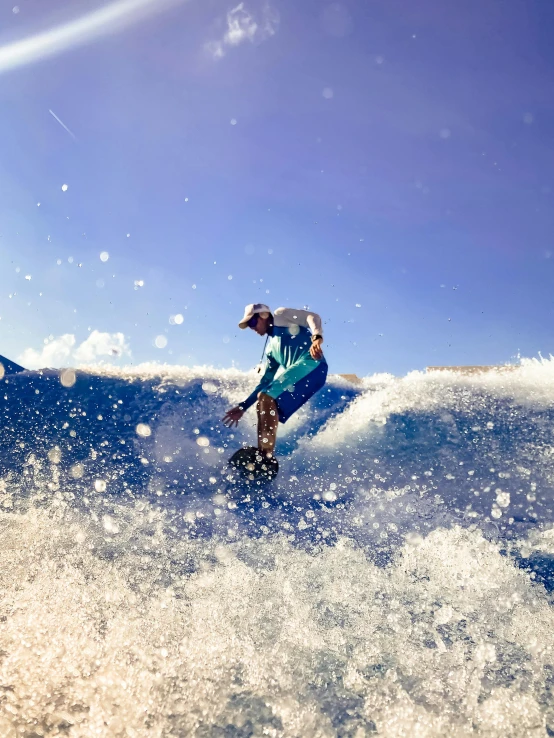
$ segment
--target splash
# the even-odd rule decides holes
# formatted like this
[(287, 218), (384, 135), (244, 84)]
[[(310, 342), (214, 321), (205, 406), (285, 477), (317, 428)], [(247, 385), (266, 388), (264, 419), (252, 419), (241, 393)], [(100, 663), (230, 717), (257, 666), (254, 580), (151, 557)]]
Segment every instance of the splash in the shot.
[(243, 398), (256, 378), (233, 370), (147, 366), (130, 369), (74, 370), (74, 383), (63, 385), (59, 372), (34, 372), (4, 377), (0, 498), (0, 734), (8, 736), (238, 736), (320, 737), (351, 736), (544, 736), (554, 731), (554, 612), (551, 605), (552, 564), (554, 371), (552, 362), (528, 362), (511, 375), (372, 377), (355, 387), (337, 377), (304, 408), (280, 437), (281, 474), (272, 494), (236, 499), (226, 487), (225, 460), (238, 445), (255, 437), (254, 417), (233, 432), (217, 423), (227, 407)]

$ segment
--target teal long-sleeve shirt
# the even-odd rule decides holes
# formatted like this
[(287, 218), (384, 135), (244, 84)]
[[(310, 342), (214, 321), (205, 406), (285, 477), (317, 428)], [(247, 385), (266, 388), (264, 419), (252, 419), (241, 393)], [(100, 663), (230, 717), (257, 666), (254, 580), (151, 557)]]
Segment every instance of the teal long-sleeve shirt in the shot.
[[(295, 330), (291, 331), (290, 327), (281, 327), (273, 324), (265, 353), (265, 370), (259, 383), (246, 400), (238, 406), (245, 411), (256, 402), (259, 393), (263, 392), (277, 400), (280, 394), (290, 389), (299, 381), (310, 373), (322, 362), (326, 363), (324, 358), (316, 360), (310, 356), (311, 334), (307, 328), (302, 326), (295, 326)], [(276, 380), (275, 375), (281, 366), (284, 370)]]

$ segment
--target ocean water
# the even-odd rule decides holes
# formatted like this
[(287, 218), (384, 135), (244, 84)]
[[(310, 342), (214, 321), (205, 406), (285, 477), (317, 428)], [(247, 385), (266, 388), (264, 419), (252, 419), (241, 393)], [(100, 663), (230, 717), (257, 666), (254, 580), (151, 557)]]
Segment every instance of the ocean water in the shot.
[(255, 415), (252, 410), (233, 432), (221, 424), (223, 413), (250, 391), (255, 376), (209, 368), (159, 367), (32, 372), (3, 377), (0, 395), (0, 737), (57, 736), (249, 738), (253, 736), (328, 738), (465, 736), (540, 737), (554, 734), (554, 361), (525, 361), (515, 372), (474, 376), (414, 373), (402, 378), (382, 375), (365, 378), (358, 387), (336, 377), (280, 431), (280, 477), (271, 487), (237, 486), (230, 477), (225, 461), (240, 444), (255, 439)]

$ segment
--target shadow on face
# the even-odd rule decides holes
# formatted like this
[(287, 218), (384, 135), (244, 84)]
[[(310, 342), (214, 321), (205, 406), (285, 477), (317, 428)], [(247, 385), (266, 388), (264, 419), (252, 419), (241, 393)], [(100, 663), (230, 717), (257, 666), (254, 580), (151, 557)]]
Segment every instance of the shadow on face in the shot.
[(269, 325), (269, 319), (270, 315), (266, 313), (262, 313), (257, 315), (257, 319), (254, 325), (250, 326), (258, 335), (263, 336), (267, 334)]

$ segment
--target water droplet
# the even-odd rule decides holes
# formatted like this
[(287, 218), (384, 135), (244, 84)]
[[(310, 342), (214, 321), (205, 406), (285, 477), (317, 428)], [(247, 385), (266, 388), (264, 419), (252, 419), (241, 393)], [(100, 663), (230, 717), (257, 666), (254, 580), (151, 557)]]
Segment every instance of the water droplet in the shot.
[(68, 190), (68, 186), (67, 184), (63, 184), (61, 188), (63, 192), (66, 192)]
[(63, 369), (60, 373), (60, 382), (64, 387), (69, 388), (75, 385), (76, 381), (76, 372), (72, 369)]
[(70, 467), (69, 473), (71, 477), (75, 479), (79, 479), (83, 477), (84, 473), (84, 466), (80, 463), (76, 463)]
[(59, 464), (61, 460), (61, 452), (60, 448), (56, 446), (48, 451), (48, 457), (49, 461), (53, 464)]
[(136, 433), (141, 437), (149, 437), (151, 434), (151, 429), (149, 425), (144, 423), (139, 423), (136, 427)]
[(109, 258), (109, 253), (106, 251), (104, 251), (100, 253), (100, 260), (103, 262), (107, 262)]
[(166, 336), (162, 335), (158, 335), (155, 339), (154, 343), (156, 347), (162, 349), (166, 347), (168, 342), (168, 340)]
[(510, 504), (510, 493), (502, 491), (498, 488), (496, 496), (496, 502), (499, 507), (508, 507)]

